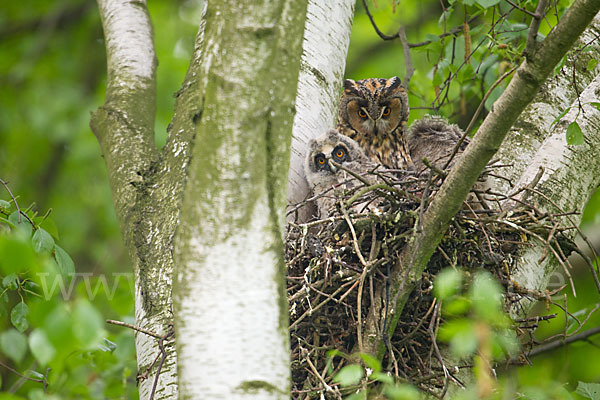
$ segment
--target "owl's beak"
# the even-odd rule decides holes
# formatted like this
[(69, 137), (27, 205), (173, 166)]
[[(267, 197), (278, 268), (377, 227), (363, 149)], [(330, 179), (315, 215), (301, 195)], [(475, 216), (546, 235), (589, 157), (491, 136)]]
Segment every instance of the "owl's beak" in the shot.
[(327, 161), (329, 169), (332, 173), (336, 173), (338, 169), (329, 158)]

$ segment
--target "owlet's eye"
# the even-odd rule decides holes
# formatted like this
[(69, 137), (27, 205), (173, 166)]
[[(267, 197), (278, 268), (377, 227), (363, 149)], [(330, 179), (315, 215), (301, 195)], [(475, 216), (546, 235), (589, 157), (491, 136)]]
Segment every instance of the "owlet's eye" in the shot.
[(339, 163), (343, 162), (346, 158), (347, 153), (345, 149), (343, 147), (339, 146), (337, 147), (336, 147), (332, 153), (333, 159), (338, 163)]
[(316, 155), (315, 158), (315, 164), (317, 167), (321, 167), (325, 165), (326, 163), (326, 159), (324, 155), (320, 153), (321, 154)]
[(358, 110), (358, 114), (360, 118), (366, 119), (367, 118), (367, 114), (364, 110), (364, 108), (363, 110), (362, 108)]
[(387, 107), (384, 107), (382, 115), (385, 117), (388, 117), (391, 113), (391, 108), (386, 106)]

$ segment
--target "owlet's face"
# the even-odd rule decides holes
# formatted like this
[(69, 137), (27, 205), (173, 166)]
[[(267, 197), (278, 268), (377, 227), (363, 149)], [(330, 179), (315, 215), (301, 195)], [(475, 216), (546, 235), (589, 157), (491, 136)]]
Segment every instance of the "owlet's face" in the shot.
[(334, 130), (330, 130), (319, 138), (314, 139), (309, 142), (309, 147), (305, 163), (305, 171), (308, 182), (313, 189), (317, 187), (317, 191), (335, 184), (341, 182), (340, 174), (343, 174), (331, 161), (351, 169), (362, 169), (363, 164), (368, 163), (368, 159), (358, 144), (351, 139), (341, 134)]
[(374, 141), (403, 133), (397, 130), (403, 130), (408, 119), (409, 110), (408, 105), (408, 98), (399, 78), (394, 77), (389, 79), (379, 79), (373, 78), (356, 81), (346, 80), (344, 86), (345, 88), (340, 101), (339, 118), (339, 124), (345, 127), (344, 133), (356, 140), (360, 143), (365, 140)]

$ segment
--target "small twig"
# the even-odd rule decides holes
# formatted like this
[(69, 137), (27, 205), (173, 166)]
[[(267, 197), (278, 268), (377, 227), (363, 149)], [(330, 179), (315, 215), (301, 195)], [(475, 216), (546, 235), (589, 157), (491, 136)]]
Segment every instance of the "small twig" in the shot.
[(585, 340), (591, 336), (595, 335), (600, 333), (600, 327), (595, 327), (580, 333), (565, 338), (561, 338), (535, 348), (530, 352), (526, 355), (529, 357), (535, 356), (545, 352), (550, 351), (577, 341)]
[(162, 339), (164, 337), (160, 335), (150, 331), (125, 322), (113, 320), (106, 320), (106, 323), (115, 325), (129, 328), (136, 331), (146, 334), (146, 335), (154, 337), (158, 339)]
[(410, 47), (406, 35), (405, 29), (402, 25), (398, 31), (398, 36), (400, 40), (403, 50), (404, 60), (406, 69), (404, 79), (402, 85), (406, 90), (409, 85), (410, 80), (414, 72), (414, 68), (412, 64), (412, 61), (410, 53)]
[(546, 9), (548, 4), (548, 0), (539, 0), (536, 10), (535, 14), (533, 14), (526, 43), (525, 54), (527, 58), (532, 57), (535, 52), (537, 48), (537, 37), (541, 20), (544, 18)]
[(152, 389), (151, 394), (149, 399), (154, 400), (155, 391), (158, 384), (158, 380), (165, 360), (166, 360), (167, 354), (165, 350), (164, 341), (175, 335), (175, 333), (172, 326), (170, 330), (167, 334), (160, 338), (158, 343), (160, 351), (162, 356), (158, 367), (156, 371), (155, 378)]
[(391, 36), (387, 35), (380, 31), (374, 20), (373, 16), (372, 16), (366, 3), (366, 0), (362, 0), (362, 3), (366, 13), (374, 29), (381, 39), (386, 40), (392, 40), (399, 37), (397, 36), (400, 34), (396, 33), (396, 34)]
[(324, 389), (329, 392), (336, 392), (332, 387), (327, 384), (310, 359), (311, 358), (307, 355), (304, 357), (313, 373), (321, 383), (322, 384)]
[(25, 376), (1, 361), (0, 360), (0, 365), (13, 373), (26, 380), (33, 381), (33, 382), (42, 383), (44, 387), (45, 392), (48, 384), (47, 381), (47, 376), (50, 369), (48, 368), (44, 377), (44, 379), (37, 379)]
[(358, 244), (358, 241), (354, 227), (349, 217), (346, 209), (344, 203), (340, 201), (341, 208), (344, 218), (347, 223), (352, 235), (354, 249), (361, 263), (365, 269), (368, 267), (369, 263), (367, 263), (363, 256)]
[(14, 203), (18, 212), (18, 222), (20, 225), (21, 221), (21, 211), (16, 199), (8, 186), (7, 182), (3, 181), (5, 180), (0, 179), (0, 182), (5, 188), (8, 192)]
[(463, 136), (457, 145), (460, 146), (464, 140), (465, 135), (469, 134), (473, 127), (487, 100), (495, 88), (505, 79), (509, 76), (517, 69), (518, 65), (507, 71), (498, 78), (490, 87), (484, 96), (467, 127)]
[(533, 13), (524, 8), (521, 7), (510, 0), (506, 0), (506, 2), (510, 4), (513, 7), (529, 15), (534, 18), (536, 17), (536, 14)]

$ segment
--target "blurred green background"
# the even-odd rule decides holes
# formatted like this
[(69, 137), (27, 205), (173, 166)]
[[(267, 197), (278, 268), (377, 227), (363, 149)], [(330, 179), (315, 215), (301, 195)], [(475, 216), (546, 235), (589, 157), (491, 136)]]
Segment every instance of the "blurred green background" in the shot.
[[(0, 7), (0, 177), (8, 182), (23, 209), (29, 206), (42, 215), (50, 211), (60, 235), (59, 243), (72, 257), (78, 272), (100, 273), (131, 272), (130, 264), (123, 247), (113, 208), (105, 167), (97, 142), (89, 127), (90, 113), (103, 103), (106, 79), (105, 50), (97, 3), (87, 0), (25, 0), (21, 2), (3, 1)], [(415, 71), (409, 87), (412, 120), (428, 113), (439, 112), (465, 129), (487, 88), (508, 68), (519, 63), (529, 17), (515, 10), (499, 23), (497, 18), (509, 7), (504, 1), (487, 10), (475, 1), (445, 1), (443, 14), (439, 0), (402, 1), (393, 5), (391, 0), (369, 0), (368, 4), (380, 29), (390, 35), (396, 34), (399, 26), (405, 26), (409, 42), (416, 43), (431, 40), (430, 45), (412, 48), (411, 53)], [(157, 147), (166, 141), (166, 128), (172, 115), (175, 92), (180, 88), (189, 62), (200, 13), (201, 0), (175, 0), (171, 1), (150, 1), (148, 5), (153, 20), (158, 60), (158, 110), (155, 132)], [(535, 367), (523, 367), (506, 375), (524, 385), (547, 385), (550, 389), (565, 382), (572, 391), (579, 381), (600, 381), (600, 350), (591, 343), (581, 342), (532, 360)], [(398, 40), (382, 41), (376, 33), (358, 0), (346, 70), (347, 78), (406, 76), (402, 45)], [(104, 318), (133, 320), (133, 292), (120, 287), (120, 301), (110, 300), (101, 293), (92, 302)], [(598, 304), (598, 295), (586, 269), (582, 267), (573, 272), (578, 284), (578, 297), (568, 297), (569, 309), (576, 311)], [(462, 25), (466, 16), (480, 15), (478, 21), (470, 25), (472, 58), (464, 63), (465, 48), (470, 48), (461, 35), (440, 40), (438, 34)], [(593, 237), (600, 219), (600, 196), (596, 195), (589, 204), (584, 219), (584, 227)], [(562, 331), (563, 317), (546, 324), (539, 330), (540, 338)], [(545, 35), (556, 20), (555, 13), (549, 13), (539, 32)], [(104, 327), (114, 335), (128, 335), (131, 349), (131, 334), (112, 327)], [(521, 6), (533, 11), (537, 1), (520, 1)], [(560, 16), (569, 1), (558, 1), (555, 8)], [(487, 33), (492, 20), (498, 22), (494, 35)], [(503, 84), (490, 96), (489, 105), (500, 94)], [(10, 381), (9, 373), (0, 366), (0, 376)], [(454, 77), (448, 88), (443, 83), (449, 74)], [(8, 194), (0, 188), (0, 199), (9, 200)], [(598, 324), (598, 318), (592, 318), (586, 326)], [(555, 312), (540, 307), (539, 313)], [(128, 368), (135, 368), (135, 363), (129, 361)], [(438, 88), (442, 96), (435, 101)]]

